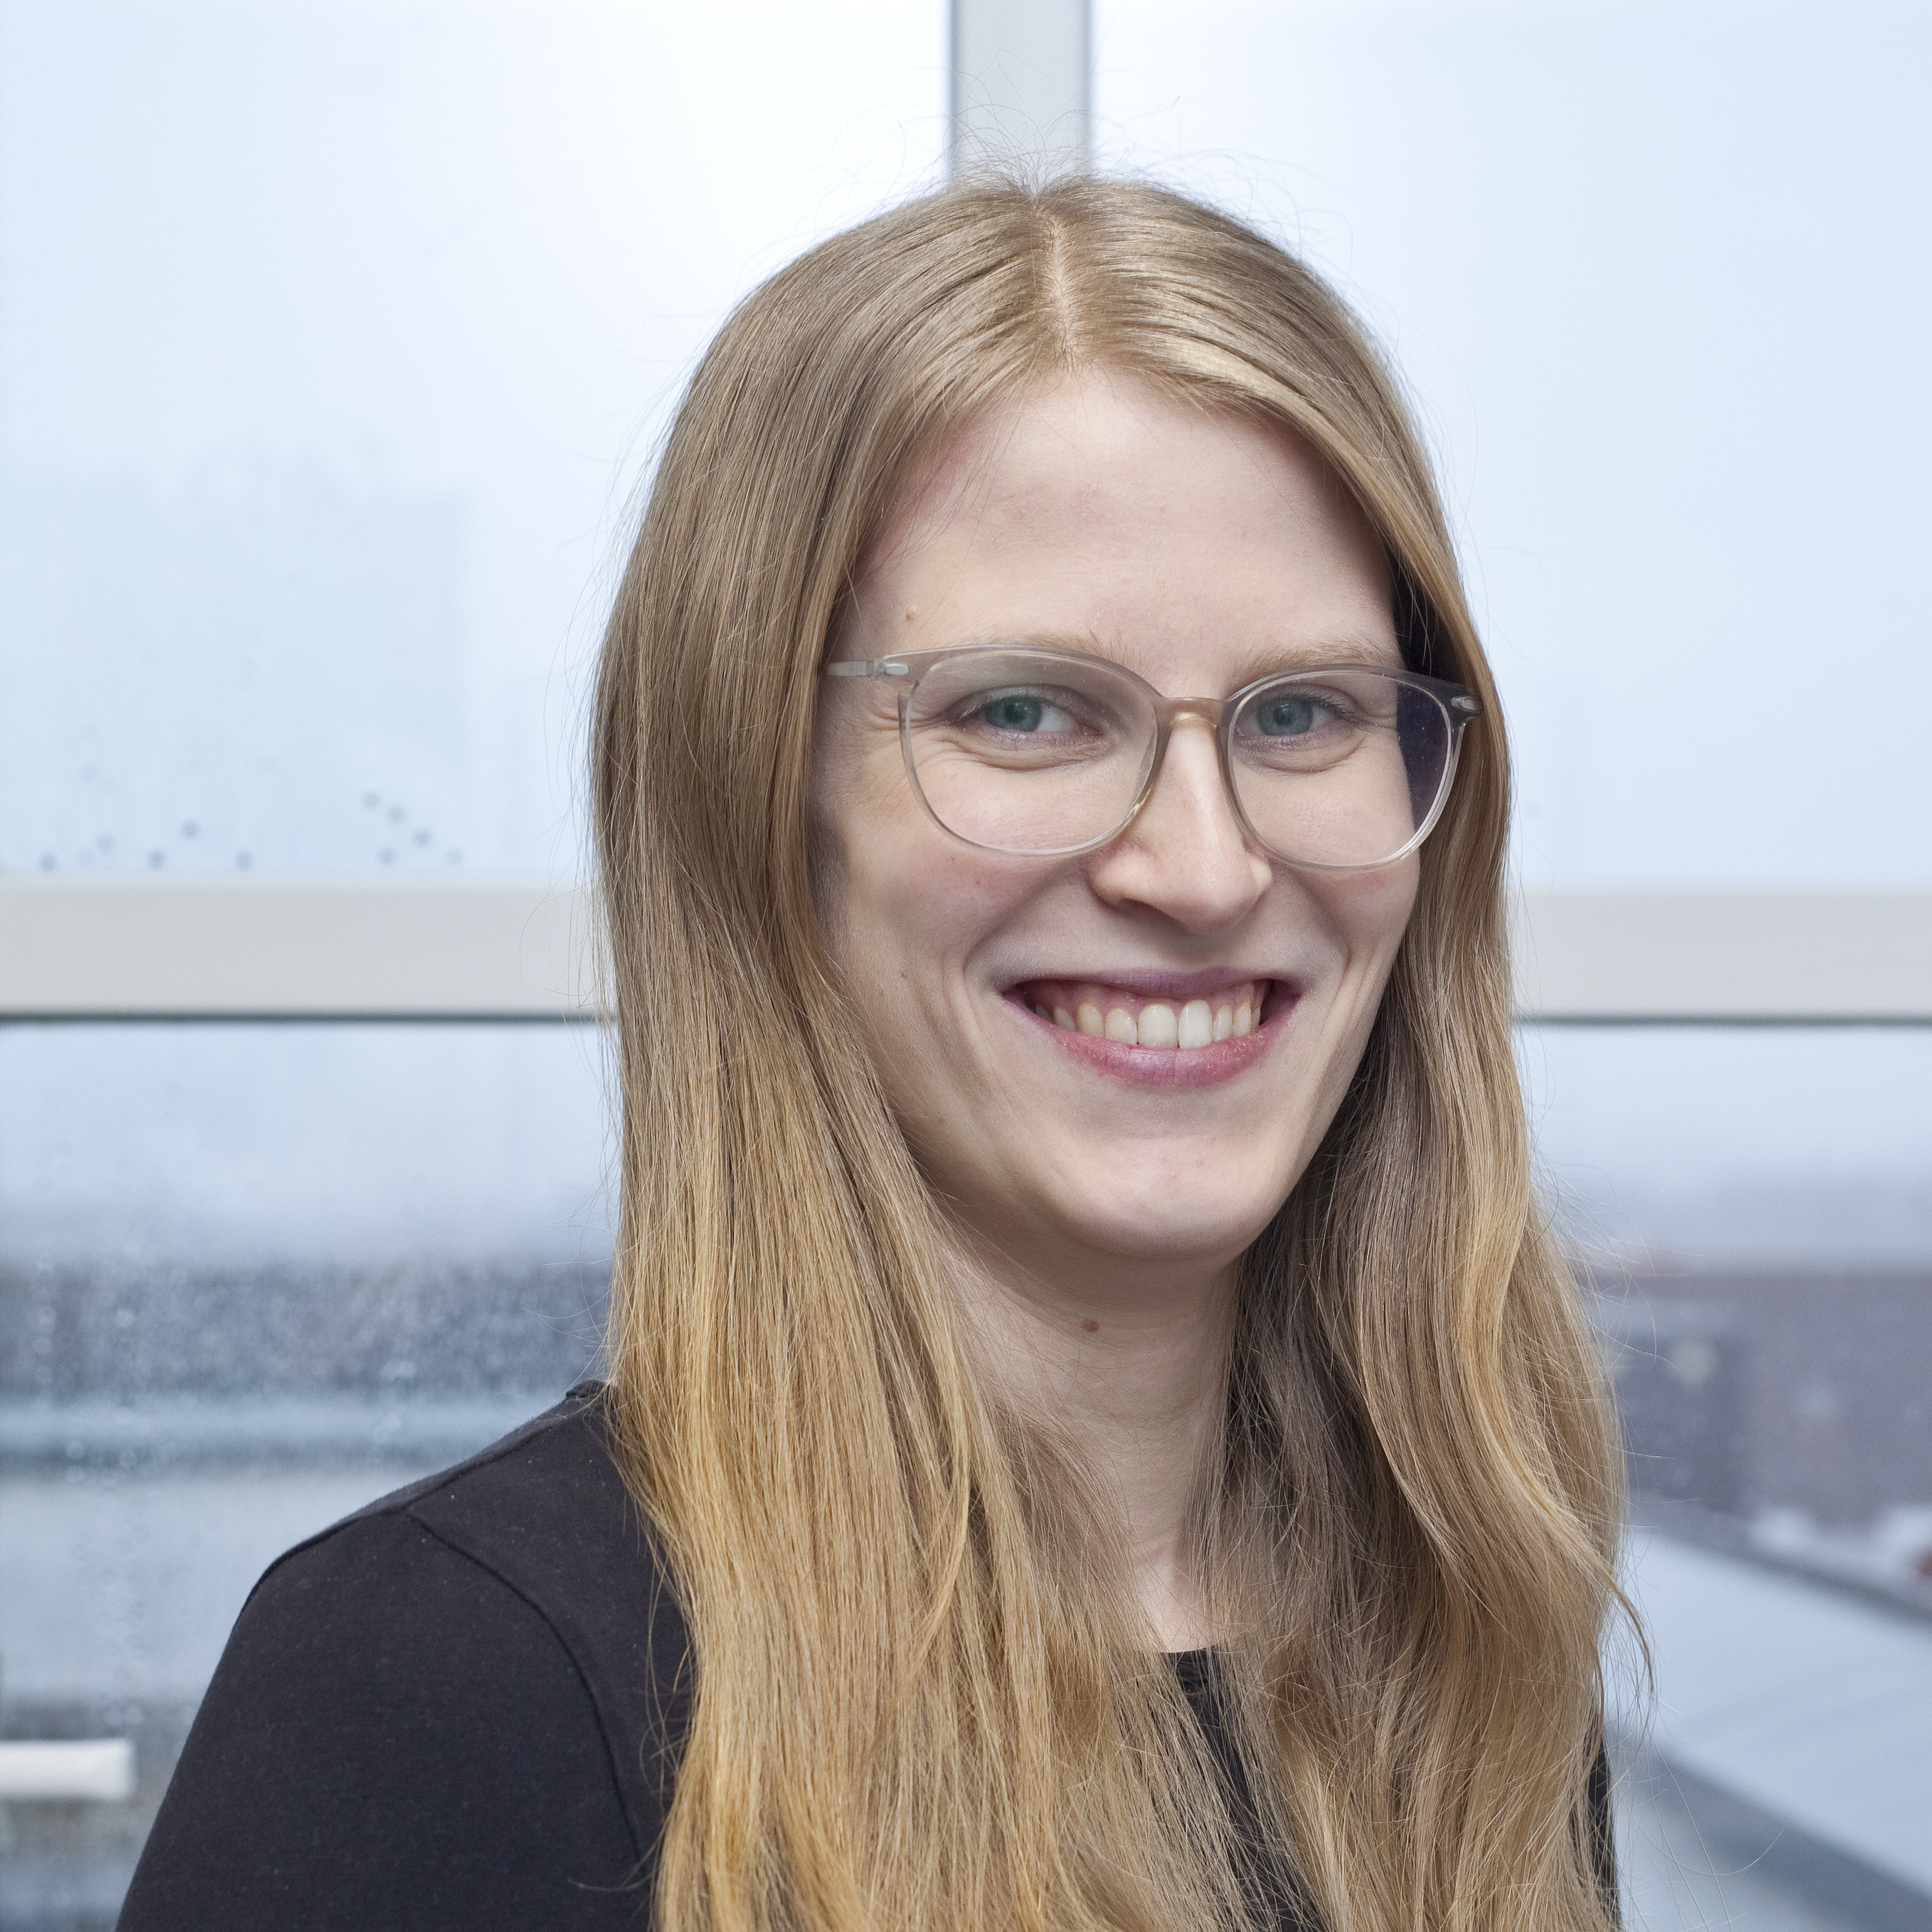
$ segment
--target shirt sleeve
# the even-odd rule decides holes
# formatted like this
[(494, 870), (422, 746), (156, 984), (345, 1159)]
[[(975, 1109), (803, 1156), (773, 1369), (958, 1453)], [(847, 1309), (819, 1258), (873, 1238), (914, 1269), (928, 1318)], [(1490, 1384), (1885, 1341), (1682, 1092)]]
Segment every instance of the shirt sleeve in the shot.
[(357, 1519), (285, 1559), (263, 1580), (242, 1612), (196, 1720), (130, 1886), (118, 1932), (608, 1932), (649, 1924), (650, 1873), (627, 1822), (596, 1707), (566, 1646), (542, 1613), (484, 1565), (451, 1548), (406, 1514)]

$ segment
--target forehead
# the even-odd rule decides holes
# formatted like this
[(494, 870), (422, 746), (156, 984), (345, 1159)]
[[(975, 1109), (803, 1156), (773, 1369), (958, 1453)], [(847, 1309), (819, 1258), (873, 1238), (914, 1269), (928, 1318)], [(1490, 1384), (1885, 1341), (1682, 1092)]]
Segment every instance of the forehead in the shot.
[(1164, 394), (1131, 378), (1090, 374), (1029, 391), (936, 449), (909, 480), (864, 557), (855, 585), (858, 618), (880, 647), (908, 650), (1016, 640), (1054, 642), (1120, 658), (1167, 688), (1206, 689), (1196, 679), (1292, 661), (1363, 658), (1400, 663), (1382, 548), (1345, 486), (1310, 447), (1285, 430)]

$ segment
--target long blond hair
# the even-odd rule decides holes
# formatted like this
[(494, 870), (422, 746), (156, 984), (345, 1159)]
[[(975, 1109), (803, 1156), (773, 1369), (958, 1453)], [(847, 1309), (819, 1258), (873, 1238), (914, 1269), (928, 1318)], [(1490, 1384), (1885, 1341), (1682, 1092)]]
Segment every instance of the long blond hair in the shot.
[[(1305, 267), (1235, 222), (1155, 188), (1082, 178), (1038, 188), (986, 182), (920, 200), (818, 246), (748, 297), (704, 356), (670, 435), (606, 637), (594, 735), (595, 812), (617, 1019), (623, 1190), (610, 1328), (611, 1403), (626, 1476), (667, 1557), (694, 1640), (698, 1695), (661, 1850), (657, 1910), (676, 1932), (1220, 1928), (1260, 1922), (1253, 1840), (1282, 1846), (1331, 1932), (1600, 1932), (1615, 1912), (1594, 1882), (1582, 1822), (1601, 1708), (1597, 1644), (1614, 1592), (1621, 1467), (1586, 1328), (1534, 1201), (1512, 1048), (1502, 875), (1509, 786), (1498, 714), (1428, 467), (1393, 381), (1342, 304)], [(1148, 1654), (1072, 1472), (987, 1400), (956, 1333), (932, 1201), (880, 1094), (814, 920), (806, 814), (817, 671), (858, 556), (914, 460), (984, 407), (1046, 376), (1100, 365), (1300, 434), (1347, 484), (1388, 548), (1411, 661), (1473, 686), (1490, 701), (1422, 861), (1419, 897), (1364, 1061), (1318, 1156), (1246, 1263), (1218, 1484), (1202, 1508), (1211, 1590), (1234, 1612), (1220, 1690), (1253, 1788), (1239, 1803), (1214, 1769), (1165, 1660)]]

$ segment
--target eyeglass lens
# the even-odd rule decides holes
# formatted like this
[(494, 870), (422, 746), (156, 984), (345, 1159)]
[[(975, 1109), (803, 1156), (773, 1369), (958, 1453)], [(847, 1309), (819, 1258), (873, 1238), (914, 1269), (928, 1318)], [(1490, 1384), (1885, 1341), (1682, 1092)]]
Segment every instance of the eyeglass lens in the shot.
[[(1075, 850), (1109, 837), (1130, 815), (1154, 758), (1159, 721), (1145, 690), (1101, 661), (1017, 651), (974, 651), (933, 664), (905, 697), (906, 738), (915, 779), (935, 818), (973, 844), (1012, 853)], [(1348, 667), (1275, 679), (1246, 699), (1228, 728), (1228, 773), (1254, 836), (1282, 859), (1321, 866), (1361, 867), (1385, 862), (1406, 848), (1436, 808), (1448, 776), (1453, 734), (1448, 713), (1438, 698), (1371, 667)]]

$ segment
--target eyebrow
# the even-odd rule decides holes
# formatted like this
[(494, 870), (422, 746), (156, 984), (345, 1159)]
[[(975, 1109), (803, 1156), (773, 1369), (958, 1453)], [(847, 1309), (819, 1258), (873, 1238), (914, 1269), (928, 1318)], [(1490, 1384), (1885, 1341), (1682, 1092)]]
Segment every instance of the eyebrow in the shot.
[(1398, 670), (1406, 668), (1399, 644), (1394, 640), (1369, 639), (1357, 634), (1332, 638), (1316, 643), (1285, 646), (1252, 652), (1244, 662), (1241, 682), (1244, 684), (1274, 673), (1318, 665), (1365, 664)]
[[(1334, 664), (1372, 664), (1398, 671), (1406, 668), (1399, 644), (1393, 639), (1368, 638), (1359, 633), (1340, 634), (1311, 642), (1257, 646), (1239, 660), (1228, 688), (1234, 691), (1275, 674)], [(990, 635), (962, 643), (959, 647), (1043, 648), (1066, 650), (1128, 666), (1115, 652), (1104, 648), (1096, 636), (1054, 630)]]

